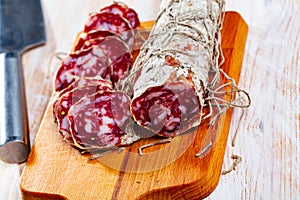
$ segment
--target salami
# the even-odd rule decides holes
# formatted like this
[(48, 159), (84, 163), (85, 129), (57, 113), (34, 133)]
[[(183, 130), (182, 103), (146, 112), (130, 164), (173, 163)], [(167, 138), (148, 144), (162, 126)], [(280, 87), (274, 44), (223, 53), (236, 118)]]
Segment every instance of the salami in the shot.
[(111, 65), (111, 61), (102, 49), (97, 46), (85, 50), (74, 52), (68, 55), (62, 62), (56, 74), (55, 81), (55, 91), (60, 91), (64, 89), (70, 85), (70, 84), (76, 80), (76, 77), (100, 77), (106, 80), (110, 81), (110, 77), (112, 72)]
[[(62, 62), (55, 79), (55, 89), (58, 93), (58, 98), (53, 105), (59, 129), (65, 140), (73, 142), (74, 146), (85, 152), (95, 152), (128, 145), (140, 139), (157, 135), (167, 137), (167, 139), (140, 147), (139, 151), (146, 147), (171, 141), (170, 137), (174, 137), (198, 125), (206, 118), (211, 116), (213, 104), (220, 110), (217, 116), (231, 107), (238, 106), (234, 92), (241, 92), (232, 79), (220, 69), (223, 60), (220, 42), (220, 34), (223, 18), (223, 0), (213, 0), (201, 1), (197, 0), (181, 1), (169, 0), (167, 6), (161, 12), (146, 42), (142, 47), (133, 67), (131, 66), (133, 61), (131, 51), (134, 47), (135, 39), (135, 28), (140, 24), (136, 12), (124, 4), (117, 3), (101, 9), (99, 13), (93, 14), (85, 24), (83, 32), (79, 35), (71, 53)], [(222, 85), (217, 84), (221, 74), (230, 82)], [(227, 101), (220, 98), (228, 94), (231, 99)], [(230, 92), (222, 89), (230, 87)], [(205, 107), (209, 108), (206, 113)], [(138, 130), (143, 130), (140, 134)]]
[(115, 36), (109, 36), (104, 38), (92, 39), (87, 41), (83, 44), (82, 49), (84, 49), (92, 47), (96, 45), (101, 48), (110, 59), (112, 62), (112, 84), (113, 82), (115, 88), (121, 88), (122, 84), (122, 81), (128, 76), (133, 60), (131, 53), (127, 46), (122, 40)]
[(90, 17), (84, 28), (84, 32), (89, 32), (95, 30), (109, 31), (115, 34), (120, 36), (130, 49), (133, 49), (134, 45), (134, 31), (128, 21), (119, 15), (117, 14), (105, 12), (101, 12), (95, 14), (91, 16)]
[(88, 95), (91, 95), (99, 91), (111, 91), (112, 89), (111, 84), (103, 80), (97, 80), (99, 81), (93, 83), (87, 84), (87, 81), (82, 81), (85, 82), (83, 86), (78, 86), (82, 83), (78, 82), (75, 83), (79, 83), (77, 86), (70, 91), (66, 92), (64, 92), (63, 96), (62, 94), (56, 103), (55, 105), (54, 112), (55, 116), (59, 129), (60, 132), (63, 136), (65, 140), (70, 141), (71, 139), (69, 123), (67, 117), (70, 107), (77, 102), (82, 98)]
[(215, 83), (209, 81), (209, 73), (215, 74), (217, 80), (219, 76), (220, 54), (219, 34), (222, 21), (223, 1), (214, 0), (206, 1), (190, 0), (192, 1), (170, 1), (168, 5), (160, 14), (157, 21), (150, 34), (149, 38), (143, 46), (134, 66), (134, 71), (128, 80), (129, 84), (127, 88), (125, 86), (124, 91), (131, 93), (132, 87), (133, 97), (131, 105), (131, 110), (133, 117), (139, 125), (143, 126), (162, 136), (175, 136), (190, 129), (200, 124), (203, 117), (203, 109), (207, 104), (206, 100), (208, 88)]
[(195, 93), (193, 86), (187, 81), (181, 80), (183, 81), (176, 81), (160, 86), (153, 87), (149, 87), (143, 94), (136, 98), (134, 100), (131, 105), (131, 111), (135, 120), (138, 124), (151, 130), (160, 136), (169, 137), (173, 137), (182, 132), (187, 130), (201, 118), (201, 114), (200, 111), (201, 109), (199, 101)]
[(139, 20), (138, 15), (134, 9), (128, 7), (127, 5), (123, 3), (118, 2), (113, 4), (112, 4), (109, 6), (105, 7), (100, 10), (100, 12), (108, 12), (116, 14), (118, 14), (124, 18), (128, 20), (132, 27), (133, 28), (135, 29), (136, 28), (140, 25), (140, 21)]
[(125, 128), (129, 121), (131, 117), (129, 108), (130, 100), (126, 94), (122, 92), (117, 92), (108, 91), (104, 92), (98, 92), (93, 95), (83, 98), (71, 107), (68, 114), (68, 118), (70, 123), (70, 128), (74, 143), (79, 149), (92, 149), (90, 148), (98, 149), (117, 146), (121, 145), (122, 138), (125, 134)]
[(74, 88), (81, 87), (89, 85), (97, 85), (102, 84), (105, 82), (108, 86), (108, 87), (112, 88), (112, 85), (106, 81), (98, 77), (75, 77), (75, 81), (72, 83), (67, 87), (61, 91), (55, 94), (55, 95), (53, 98), (52, 104), (53, 106), (53, 111), (55, 111), (55, 107), (58, 100), (61, 96), (70, 91), (74, 89)]
[(81, 32), (78, 36), (76, 41), (74, 42), (75, 44), (72, 50), (72, 52), (76, 51), (81, 50), (85, 42), (92, 39), (102, 38), (104, 37), (111, 36), (115, 35), (115, 34), (109, 31), (97, 30), (95, 31), (85, 32)]

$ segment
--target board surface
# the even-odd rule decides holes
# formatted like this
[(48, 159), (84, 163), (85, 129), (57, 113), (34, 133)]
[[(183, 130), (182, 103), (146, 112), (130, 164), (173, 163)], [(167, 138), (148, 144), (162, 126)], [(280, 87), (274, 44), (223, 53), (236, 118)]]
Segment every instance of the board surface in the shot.
[[(229, 110), (219, 118), (213, 126), (208, 126), (208, 120), (198, 127), (176, 138), (170, 143), (153, 147), (145, 150), (145, 155), (141, 157), (137, 153), (139, 145), (151, 143), (152, 139), (144, 139), (134, 144), (121, 153), (115, 152), (103, 156), (100, 160), (88, 161), (89, 156), (82, 155), (75, 149), (66, 143), (58, 132), (53, 119), (52, 108), (49, 104), (22, 176), (21, 185), (22, 194), (24, 199), (202, 199), (211, 193), (219, 181), (231, 118), (232, 110)], [(222, 33), (222, 47), (225, 60), (222, 69), (238, 82), (248, 30), (246, 24), (239, 14), (234, 12), (226, 12)], [(200, 157), (193, 156), (201, 150), (205, 148), (211, 140), (213, 145)]]

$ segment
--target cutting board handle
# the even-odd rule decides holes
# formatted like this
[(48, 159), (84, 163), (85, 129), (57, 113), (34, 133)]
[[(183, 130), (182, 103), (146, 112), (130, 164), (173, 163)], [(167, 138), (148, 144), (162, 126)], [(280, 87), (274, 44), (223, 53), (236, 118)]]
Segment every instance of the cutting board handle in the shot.
[(23, 71), (21, 59), (21, 54), (17, 52), (8, 52), (1, 52), (0, 55), (0, 124), (0, 159), (8, 163), (21, 163), (26, 161), (30, 150), (28, 127), (28, 121), (26, 103), (25, 89), (24, 84)]

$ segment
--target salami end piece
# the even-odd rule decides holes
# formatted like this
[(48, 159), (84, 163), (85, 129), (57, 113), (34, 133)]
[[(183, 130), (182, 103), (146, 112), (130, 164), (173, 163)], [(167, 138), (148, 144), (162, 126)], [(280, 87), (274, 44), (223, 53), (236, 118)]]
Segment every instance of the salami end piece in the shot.
[(121, 92), (116, 92), (109, 91), (105, 92), (99, 92), (87, 97), (83, 98), (78, 102), (72, 106), (68, 113), (68, 117), (70, 124), (70, 128), (74, 143), (79, 149), (98, 148), (115, 147), (121, 145), (122, 138), (125, 134), (125, 128), (129, 121), (131, 116), (129, 108), (130, 101), (128, 97), (125, 93)]
[(142, 126), (152, 131), (158, 135), (166, 137), (173, 137), (179, 134), (188, 130), (195, 125), (199, 121), (201, 114), (201, 106), (197, 96), (196, 97), (194, 89), (188, 82), (180, 81), (176, 81), (160, 86), (150, 87), (141, 95), (133, 100), (131, 104), (131, 111), (134, 118), (137, 123)]

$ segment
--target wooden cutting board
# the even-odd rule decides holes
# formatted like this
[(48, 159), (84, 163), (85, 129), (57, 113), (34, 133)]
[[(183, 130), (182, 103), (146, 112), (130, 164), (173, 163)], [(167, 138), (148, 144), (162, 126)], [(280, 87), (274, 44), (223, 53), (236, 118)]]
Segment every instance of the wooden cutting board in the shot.
[[(143, 156), (137, 155), (138, 147), (155, 141), (155, 139), (144, 139), (127, 148), (122, 152), (113, 152), (104, 156), (97, 160), (88, 161), (89, 155), (82, 155), (75, 149), (66, 143), (58, 132), (53, 119), (51, 102), (47, 109), (21, 179), (21, 190), (24, 199), (94, 199), (100, 200), (113, 199), (117, 200), (146, 199), (201, 199), (209, 195), (217, 185), (220, 177), (232, 113), (231, 109), (219, 117), (214, 126), (209, 126), (208, 121), (204, 121), (202, 125), (180, 136), (174, 138), (172, 142), (145, 149)], [(226, 12), (222, 33), (222, 47), (226, 62), (221, 68), (238, 82), (243, 58), (248, 29), (247, 25), (239, 14), (234, 12)], [(213, 144), (198, 157), (194, 157), (196, 153), (206, 148), (209, 143)]]

